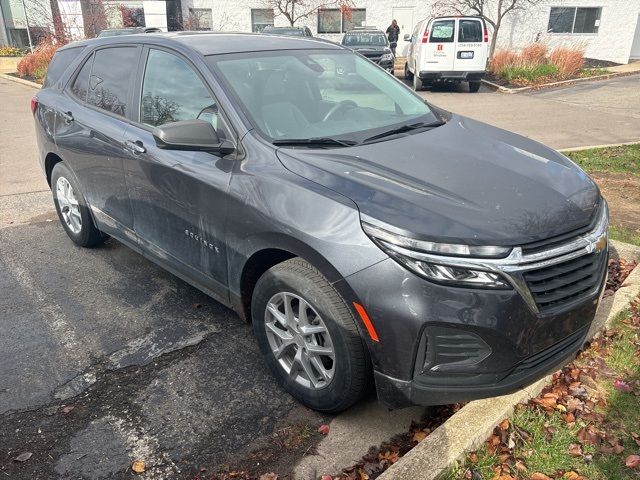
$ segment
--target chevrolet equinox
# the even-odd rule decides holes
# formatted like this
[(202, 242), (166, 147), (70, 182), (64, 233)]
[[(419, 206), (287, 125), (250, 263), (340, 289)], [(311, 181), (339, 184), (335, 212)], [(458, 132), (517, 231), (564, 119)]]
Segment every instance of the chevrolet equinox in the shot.
[(583, 343), (606, 281), (608, 208), (594, 182), (565, 156), (530, 139), (436, 108), (372, 62), (346, 48), (325, 41), (247, 34), (173, 34), (131, 35), (76, 42), (59, 49), (49, 67), (44, 86), (32, 101), (41, 161), (62, 226), (75, 245), (93, 247), (111, 236), (248, 318), (265, 361), (282, 387), (306, 406), (333, 413), (358, 402), (374, 381), (379, 400), (389, 408), (448, 403), (503, 394), (528, 384), (569, 361)]

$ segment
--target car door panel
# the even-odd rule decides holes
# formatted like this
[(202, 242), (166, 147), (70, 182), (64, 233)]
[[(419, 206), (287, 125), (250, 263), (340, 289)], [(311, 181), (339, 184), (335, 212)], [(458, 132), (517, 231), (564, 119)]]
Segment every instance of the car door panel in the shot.
[(212, 95), (191, 65), (176, 54), (158, 49), (149, 49), (136, 91), (140, 93), (140, 123), (129, 125), (125, 134), (128, 150), (124, 168), (134, 216), (134, 229), (142, 248), (161, 261), (170, 264), (174, 269), (213, 290), (219, 299), (228, 300), (226, 250), (224, 233), (227, 205), (227, 193), (235, 158), (223, 158), (212, 153), (196, 151), (166, 150), (158, 147), (152, 133), (152, 127), (175, 121), (205, 118), (218, 128), (218, 116), (210, 113), (217, 108)]
[(482, 23), (479, 19), (473, 19), (463, 18), (458, 20), (457, 34), (455, 43), (456, 47), (456, 53), (454, 59), (454, 69), (457, 71), (484, 71), (486, 66), (487, 56), (487, 43), (483, 42), (484, 36), (484, 27)]
[(424, 44), (422, 50), (422, 63), (427, 71), (446, 72), (454, 71), (455, 43), (454, 44), (456, 19), (440, 19), (431, 22), (428, 31), (428, 43)]
[[(97, 87), (104, 82), (90, 80), (94, 73), (103, 75), (87, 65), (94, 63), (93, 53), (80, 70), (63, 95), (59, 96), (56, 107), (55, 132), (54, 138), (61, 158), (71, 167), (82, 187), (83, 194), (91, 208), (100, 229), (108, 233), (120, 232), (132, 238), (133, 215), (125, 182), (123, 162), (127, 155), (124, 146), (124, 134), (128, 122), (123, 109), (118, 110), (122, 115), (104, 110), (102, 100), (108, 93), (102, 88), (99, 99), (95, 87), (92, 93), (90, 84)], [(101, 56), (110, 55), (109, 50), (119, 50), (116, 60), (136, 61), (141, 51), (140, 47), (119, 47), (115, 49), (101, 49)], [(110, 102), (125, 104), (129, 99), (119, 97), (128, 96), (129, 90), (126, 86), (122, 92), (108, 91)], [(87, 75), (87, 88), (74, 88), (83, 72), (91, 71), (91, 75)], [(124, 70), (113, 74), (126, 75)], [(89, 100), (88, 95), (93, 95), (93, 99)], [(94, 105), (89, 104), (88, 100), (93, 101)]]

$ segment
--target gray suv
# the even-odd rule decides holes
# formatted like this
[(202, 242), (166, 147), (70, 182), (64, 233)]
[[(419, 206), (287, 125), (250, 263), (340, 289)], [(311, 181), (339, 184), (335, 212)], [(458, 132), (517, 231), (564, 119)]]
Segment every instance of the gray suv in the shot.
[(564, 155), (526, 138), (432, 106), (378, 66), (342, 46), (316, 40), (245, 34), (176, 34), (131, 35), (77, 42), (61, 48), (51, 63), (44, 86), (32, 102), (41, 161), (63, 229), (77, 246), (96, 247), (111, 236), (215, 298), (251, 322), (265, 362), (284, 389), (313, 409), (334, 412), (350, 407), (375, 383), (379, 400), (392, 409), (414, 404), (439, 404), (503, 394), (522, 387), (567, 362), (583, 344), (605, 283), (607, 259), (607, 206), (594, 182)]

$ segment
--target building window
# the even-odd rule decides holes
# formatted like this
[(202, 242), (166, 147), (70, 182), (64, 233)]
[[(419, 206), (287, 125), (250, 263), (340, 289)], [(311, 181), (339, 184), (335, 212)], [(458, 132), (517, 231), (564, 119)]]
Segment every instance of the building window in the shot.
[(366, 9), (318, 9), (318, 33), (343, 33), (357, 27), (365, 25), (366, 21)]
[(186, 30), (199, 31), (212, 29), (212, 10), (205, 8), (189, 8), (189, 15), (188, 24)]
[(597, 34), (600, 24), (601, 8), (567, 7), (551, 7), (548, 28), (548, 33)]
[(251, 9), (251, 16), (252, 32), (261, 32), (265, 27), (274, 25), (274, 13), (272, 9)]

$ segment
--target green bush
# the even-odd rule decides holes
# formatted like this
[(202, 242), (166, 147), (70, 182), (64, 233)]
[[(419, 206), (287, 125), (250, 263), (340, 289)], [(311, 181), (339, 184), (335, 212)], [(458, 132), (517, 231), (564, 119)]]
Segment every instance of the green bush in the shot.
[(510, 83), (513, 83), (519, 81), (523, 81), (534, 83), (544, 78), (553, 77), (558, 74), (559, 69), (556, 65), (548, 64), (542, 64), (537, 66), (525, 67), (514, 66), (512, 67), (505, 67), (497, 73)]

